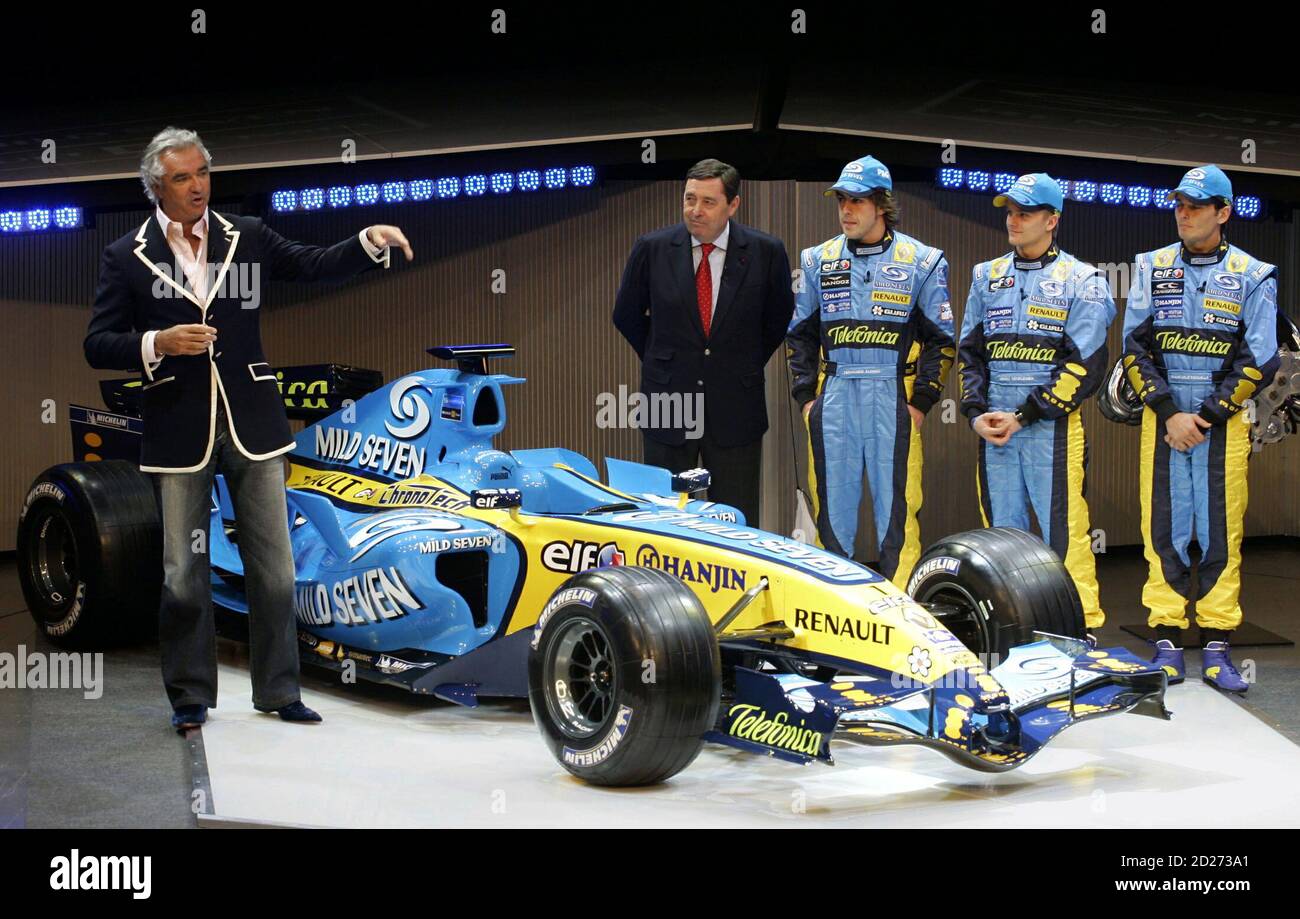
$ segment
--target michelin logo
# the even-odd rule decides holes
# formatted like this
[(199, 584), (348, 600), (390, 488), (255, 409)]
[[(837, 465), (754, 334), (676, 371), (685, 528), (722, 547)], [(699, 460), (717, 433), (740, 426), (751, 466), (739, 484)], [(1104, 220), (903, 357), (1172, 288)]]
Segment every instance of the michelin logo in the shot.
[(593, 607), (597, 595), (595, 591), (587, 588), (579, 587), (572, 587), (559, 592), (550, 600), (539, 617), (535, 627), (531, 645), (532, 649), (536, 650), (539, 646), (542, 633), (547, 622), (554, 612), (564, 606), (575, 603), (589, 608)]
[(595, 766), (609, 758), (617, 750), (629, 727), (633, 711), (629, 706), (620, 705), (612, 728), (603, 741), (595, 747), (585, 750), (575, 750), (566, 746), (562, 753), (562, 761), (568, 765), (583, 766)]
[(917, 566), (909, 580), (907, 590), (908, 594), (914, 594), (919, 585), (933, 575), (940, 573), (945, 573), (951, 575), (956, 575), (960, 568), (961, 562), (957, 559), (945, 556), (940, 556), (929, 560)]
[(95, 411), (88, 411), (86, 415), (87, 422), (93, 425), (111, 427), (121, 429), (129, 429), (129, 420), (125, 417), (106, 414)]

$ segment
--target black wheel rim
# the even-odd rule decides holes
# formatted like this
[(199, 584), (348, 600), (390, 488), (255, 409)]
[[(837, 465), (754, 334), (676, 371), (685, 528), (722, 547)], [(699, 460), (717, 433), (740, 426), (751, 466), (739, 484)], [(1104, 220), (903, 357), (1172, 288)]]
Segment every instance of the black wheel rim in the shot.
[(998, 663), (990, 658), (994, 651), (988, 622), (974, 597), (961, 586), (954, 584), (942, 584), (918, 599), (944, 627), (954, 634), (967, 648), (977, 654), (985, 666), (990, 669)]
[(60, 611), (72, 601), (78, 583), (79, 563), (75, 538), (68, 520), (61, 514), (50, 511), (40, 516), (32, 523), (35, 535), (31, 552), (28, 557), (29, 580), (46, 605), (45, 613)]
[(544, 673), (546, 703), (552, 719), (566, 735), (578, 739), (589, 737), (597, 733), (607, 720), (614, 706), (618, 686), (610, 639), (601, 626), (586, 617), (578, 617), (564, 623), (549, 642)]

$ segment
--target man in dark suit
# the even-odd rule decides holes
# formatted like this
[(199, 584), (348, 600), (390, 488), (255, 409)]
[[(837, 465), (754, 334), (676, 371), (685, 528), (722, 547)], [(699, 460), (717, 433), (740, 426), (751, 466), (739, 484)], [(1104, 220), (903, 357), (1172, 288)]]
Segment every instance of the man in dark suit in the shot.
[(106, 247), (85, 347), (86, 358), (93, 368), (142, 372), (143, 413), (142, 471), (157, 474), (164, 533), (164, 583), (159, 626), (163, 676), (178, 731), (201, 724), (216, 703), (217, 667), (207, 539), (212, 483), (217, 471), (224, 473), (235, 509), (249, 605), (250, 655), (254, 707), (293, 722), (319, 722), (321, 717), (301, 703), (293, 596), (295, 573), (289, 540), (282, 455), (295, 447), (275, 377), (262, 351), (259, 322), (262, 279), (340, 282), (378, 264), (388, 265), (388, 246), (397, 244), (411, 260), (411, 246), (397, 227), (377, 225), (326, 249), (292, 242), (266, 227), (259, 218), (222, 215), (208, 210), (210, 156), (195, 132), (168, 127), (152, 139), (142, 159), (141, 175), (147, 195), (157, 208), (140, 228)]
[[(751, 525), (759, 526), (761, 439), (768, 426), (764, 381), (764, 367), (782, 340), (793, 311), (793, 289), (787, 254), (782, 241), (732, 220), (740, 204), (738, 171), (732, 166), (706, 158), (688, 171), (683, 196), (683, 223), (646, 234), (637, 240), (626, 263), (613, 314), (614, 323), (642, 360), (641, 390), (649, 401), (684, 405), (682, 412), (651, 413), (652, 423), (643, 428), (645, 462), (679, 472), (702, 464), (713, 473), (709, 499), (738, 507)], [(703, 426), (689, 408), (703, 399)]]

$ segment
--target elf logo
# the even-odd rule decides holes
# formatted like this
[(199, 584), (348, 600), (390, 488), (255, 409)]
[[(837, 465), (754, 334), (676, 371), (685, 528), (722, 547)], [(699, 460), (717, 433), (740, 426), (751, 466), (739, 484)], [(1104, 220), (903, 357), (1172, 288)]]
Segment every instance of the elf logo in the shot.
[(571, 542), (558, 541), (547, 543), (542, 550), (541, 559), (544, 566), (549, 570), (564, 573), (576, 573), (598, 567), (616, 566), (625, 564), (625, 555), (615, 543), (598, 543), (576, 540)]
[(51, 860), (50, 886), (52, 890), (130, 890), (134, 899), (148, 899), (151, 895), (151, 856), (81, 856), (78, 849), (72, 849), (69, 856), (57, 856)]

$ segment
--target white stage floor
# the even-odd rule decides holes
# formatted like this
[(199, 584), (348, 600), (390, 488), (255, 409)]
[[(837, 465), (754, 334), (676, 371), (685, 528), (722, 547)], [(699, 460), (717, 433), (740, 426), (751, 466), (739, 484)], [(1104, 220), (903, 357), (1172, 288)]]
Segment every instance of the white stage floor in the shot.
[(969, 771), (924, 748), (882, 749), (835, 743), (836, 766), (795, 766), (710, 744), (687, 770), (658, 788), (595, 789), (568, 776), (542, 745), (526, 702), (502, 701), (468, 709), (368, 686), (329, 686), (317, 670), (305, 678), (303, 700), (325, 716), (322, 726), (292, 725), (252, 710), (247, 668), (241, 662), (222, 659), (219, 705), (202, 731), (215, 819), (306, 826), (422, 827), (753, 826), (786, 827), (1197, 827), (1226, 820), (1233, 827), (1300, 826), (1300, 748), (1244, 709), (1197, 680), (1171, 688), (1166, 698), (1172, 722), (1126, 714), (1071, 727), (1022, 769), (996, 776)]

